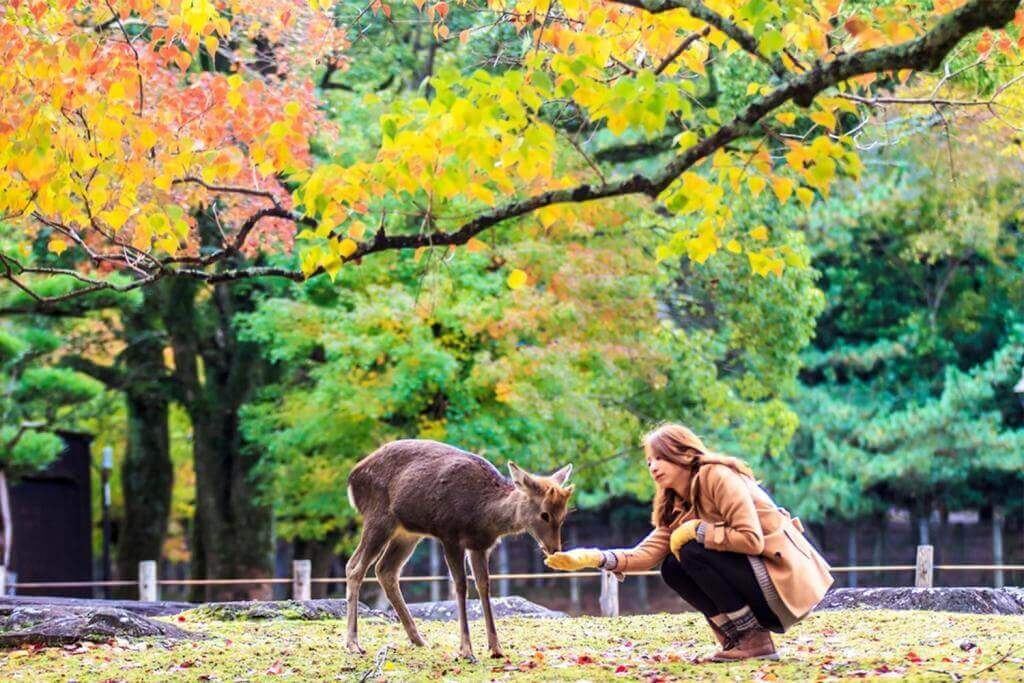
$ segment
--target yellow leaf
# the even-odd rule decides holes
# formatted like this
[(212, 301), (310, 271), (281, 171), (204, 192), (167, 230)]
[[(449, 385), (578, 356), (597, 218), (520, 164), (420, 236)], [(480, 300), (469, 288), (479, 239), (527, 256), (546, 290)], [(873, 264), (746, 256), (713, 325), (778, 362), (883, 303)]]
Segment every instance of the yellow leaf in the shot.
[(741, 253), (742, 248), (739, 242), (735, 239), (731, 239), (726, 245), (726, 249), (732, 253)]
[(797, 196), (804, 205), (809, 209), (814, 200), (814, 195), (813, 191), (807, 188), (801, 187), (796, 190)]
[(488, 249), (488, 245), (482, 241), (476, 238), (470, 238), (466, 244), (467, 250), (471, 253), (475, 253), (483, 251)]
[(108, 91), (108, 98), (113, 101), (124, 99), (125, 95), (125, 89), (123, 83), (119, 82), (113, 83)]
[(337, 253), (341, 256), (346, 259), (356, 252), (358, 248), (358, 244), (350, 238), (346, 238), (339, 242), (337, 248)]
[(773, 181), (773, 189), (779, 201), (784, 204), (788, 201), (794, 191), (795, 183), (791, 179), (785, 178), (775, 178)]
[(782, 123), (787, 126), (792, 126), (795, 122), (797, 116), (793, 113), (788, 112), (784, 113), (780, 113), (776, 115), (776, 119)]
[(520, 269), (513, 269), (510, 273), (507, 279), (507, 283), (510, 289), (516, 290), (521, 288), (527, 283), (527, 276), (526, 272)]
[(762, 193), (766, 186), (766, 182), (761, 176), (751, 176), (748, 180), (748, 185), (753, 195), (757, 198)]
[(655, 252), (656, 262), (660, 263), (665, 260), (672, 256), (672, 252), (670, 248), (666, 245), (662, 244), (657, 246)]
[(66, 250), (68, 246), (66, 242), (62, 239), (54, 238), (49, 241), (48, 248), (49, 251), (58, 255), (60, 255)]
[(764, 241), (768, 240), (769, 236), (769, 232), (767, 226), (761, 225), (756, 228), (750, 231), (749, 235), (752, 238), (759, 241)]
[(827, 129), (831, 130), (835, 128), (837, 123), (835, 115), (833, 113), (826, 111), (814, 112), (810, 117), (811, 120)]

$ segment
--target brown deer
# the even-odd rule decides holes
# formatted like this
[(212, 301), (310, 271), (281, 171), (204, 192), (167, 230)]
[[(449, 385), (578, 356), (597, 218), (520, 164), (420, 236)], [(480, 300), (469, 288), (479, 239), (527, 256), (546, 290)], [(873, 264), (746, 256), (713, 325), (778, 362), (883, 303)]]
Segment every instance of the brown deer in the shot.
[(361, 539), (346, 568), (348, 611), (347, 649), (363, 654), (357, 638), (357, 607), (361, 584), (370, 565), (376, 562), (376, 576), (413, 644), (424, 645), (400, 591), (398, 576), (421, 538), (428, 535), (440, 540), (456, 591), (461, 642), (460, 655), (474, 661), (466, 612), (467, 581), (464, 558), (468, 549), (473, 575), (481, 601), (491, 656), (502, 657), (489, 600), (488, 556), (501, 536), (529, 532), (547, 555), (561, 550), (560, 532), (573, 486), (564, 487), (573, 467), (569, 464), (548, 477), (533, 475), (509, 462), (510, 482), (486, 459), (440, 442), (425, 440), (401, 440), (386, 444), (354, 466), (348, 480), (349, 501), (364, 516)]

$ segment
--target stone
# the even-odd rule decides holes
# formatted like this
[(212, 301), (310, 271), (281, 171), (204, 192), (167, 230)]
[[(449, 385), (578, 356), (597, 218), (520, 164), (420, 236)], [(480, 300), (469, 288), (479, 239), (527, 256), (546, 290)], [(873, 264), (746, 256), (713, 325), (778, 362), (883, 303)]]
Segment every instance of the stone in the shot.
[[(313, 620), (342, 619), (347, 616), (348, 601), (343, 599), (319, 599), (307, 601), (244, 601), (209, 603), (197, 606), (193, 610), (194, 618), (221, 621), (246, 620)], [(359, 617), (376, 617), (392, 621), (396, 619), (390, 614), (369, 608), (366, 604), (359, 603)]]
[[(492, 611), (496, 619), (507, 617), (552, 618), (565, 618), (569, 616), (562, 612), (554, 611), (520, 597), (516, 596), (491, 598)], [(414, 603), (408, 605), (410, 612), (414, 618), (427, 620), (442, 621), (456, 621), (458, 618), (456, 602), (448, 599), (448, 601)], [(467, 600), (467, 616), (469, 620), (482, 619), (482, 608), (479, 600)], [(393, 615), (393, 610), (389, 609), (389, 613)]]
[(941, 611), (978, 614), (1024, 615), (1024, 597), (1013, 589), (1002, 589), (975, 587), (951, 587), (929, 588), (897, 587), (893, 588), (837, 588), (829, 591), (818, 606), (817, 610), (862, 608), (875, 609)]
[(16, 606), (0, 606), (0, 647), (11, 648), (27, 645), (44, 645), (48, 646), (78, 643), (83, 641), (106, 642), (116, 638), (129, 638), (152, 637), (175, 640), (196, 639), (205, 637), (198, 634), (190, 633), (170, 624), (162, 623), (128, 611), (111, 607), (93, 607), (33, 604)]

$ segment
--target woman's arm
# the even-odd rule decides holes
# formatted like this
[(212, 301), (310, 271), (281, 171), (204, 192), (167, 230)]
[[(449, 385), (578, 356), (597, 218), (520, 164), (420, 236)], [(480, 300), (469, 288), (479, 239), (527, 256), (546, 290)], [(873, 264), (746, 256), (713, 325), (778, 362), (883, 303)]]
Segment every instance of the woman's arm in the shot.
[(608, 550), (604, 551), (605, 563), (603, 568), (616, 573), (621, 573), (635, 571), (644, 571), (654, 568), (669, 554), (669, 542), (671, 531), (665, 527), (660, 527), (655, 529), (645, 538), (633, 548)]
[(740, 474), (725, 466), (711, 466), (706, 481), (708, 488), (707, 492), (724, 521), (716, 524), (702, 523), (698, 533), (698, 540), (708, 548), (721, 551), (728, 551), (750, 555), (760, 555), (764, 548), (764, 536), (752, 496), (746, 482)]

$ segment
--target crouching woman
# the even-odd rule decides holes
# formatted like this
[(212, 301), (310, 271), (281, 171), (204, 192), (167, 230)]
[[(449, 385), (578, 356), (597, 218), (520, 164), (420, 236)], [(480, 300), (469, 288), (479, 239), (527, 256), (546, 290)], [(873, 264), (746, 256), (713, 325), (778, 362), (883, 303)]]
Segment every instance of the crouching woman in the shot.
[(665, 424), (643, 438), (648, 470), (656, 485), (652, 519), (655, 530), (635, 548), (610, 550), (578, 549), (550, 555), (545, 562), (552, 568), (566, 570), (601, 568), (620, 574), (651, 569), (661, 563), (661, 576), (685, 601), (704, 614), (721, 647), (712, 660), (778, 659), (770, 632), (782, 633), (813, 610), (833, 581), (828, 564), (804, 537), (801, 523), (777, 505), (757, 483), (748, 465), (735, 458), (710, 452), (693, 432), (681, 425)]

